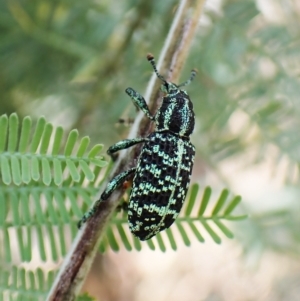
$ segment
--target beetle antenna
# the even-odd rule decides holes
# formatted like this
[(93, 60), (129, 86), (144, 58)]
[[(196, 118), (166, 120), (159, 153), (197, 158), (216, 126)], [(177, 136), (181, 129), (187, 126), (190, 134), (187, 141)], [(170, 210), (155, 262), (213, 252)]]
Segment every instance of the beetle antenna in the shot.
[(166, 81), (164, 77), (158, 72), (154, 58), (154, 56), (150, 53), (148, 54), (147, 55), (147, 59), (151, 64), (154, 70), (154, 71), (159, 79), (160, 79), (164, 82), (166, 83)]
[(178, 86), (178, 87), (182, 87), (188, 85), (192, 82), (196, 75), (198, 71), (196, 70), (198, 69), (193, 69), (191, 72), (190, 78), (186, 81), (182, 83), (179, 85)]

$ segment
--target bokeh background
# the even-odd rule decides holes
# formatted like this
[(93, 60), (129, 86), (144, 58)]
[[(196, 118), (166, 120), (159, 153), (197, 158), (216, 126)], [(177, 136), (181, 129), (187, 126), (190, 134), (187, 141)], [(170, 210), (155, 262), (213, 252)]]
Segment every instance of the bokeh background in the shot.
[[(217, 196), (224, 186), (243, 197), (243, 212), (249, 214), (248, 220), (227, 225), (236, 234), (233, 240), (224, 239), (221, 245), (216, 245), (207, 234), (204, 245), (194, 240), (189, 248), (181, 244), (176, 252), (171, 250), (164, 252), (146, 250), (129, 252), (123, 249), (117, 253), (110, 251), (103, 255), (98, 255), (84, 287), (97, 300), (144, 300), (267, 301), (295, 301), (300, 299), (300, 191), (299, 183), (300, 141), (300, 1), (294, 0), (207, 0), (192, 47), (181, 78), (186, 79), (194, 67), (199, 71), (196, 81), (187, 88), (194, 104), (197, 122), (192, 141), (198, 149), (192, 181), (203, 187), (210, 185)], [(143, 93), (152, 71), (144, 55), (150, 51), (158, 58), (179, 2), (174, 0), (156, 1), (139, 0), (110, 1), (104, 0), (51, 0), (2, 0), (0, 6), (0, 115), (16, 112), (21, 118), (29, 114), (34, 120), (42, 115), (55, 125), (61, 125), (67, 130), (77, 128), (82, 136), (89, 135), (93, 143), (103, 143), (106, 147), (127, 136), (129, 124), (118, 124), (118, 119), (131, 120), (136, 116), (136, 112), (124, 90), (129, 86)], [(63, 258), (55, 262), (41, 262), (37, 259), (26, 265), (31, 268), (58, 269)]]

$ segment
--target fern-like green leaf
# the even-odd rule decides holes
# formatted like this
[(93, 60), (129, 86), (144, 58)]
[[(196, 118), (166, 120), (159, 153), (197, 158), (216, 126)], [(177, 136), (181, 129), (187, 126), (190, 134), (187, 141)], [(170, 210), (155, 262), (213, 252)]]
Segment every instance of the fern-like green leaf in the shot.
[(170, 244), (171, 248), (174, 250), (178, 249), (177, 248), (177, 245), (172, 232), (170, 228), (168, 228), (167, 230), (166, 228), (166, 233), (168, 237)]
[[(102, 167), (107, 164), (99, 154), (103, 147), (100, 144), (93, 146), (91, 150), (87, 152), (90, 139), (85, 137), (78, 141), (78, 130), (72, 130), (69, 134), (64, 149), (63, 153), (59, 154), (62, 148), (63, 136), (63, 130), (60, 126), (54, 130), (53, 124), (47, 123), (44, 117), (39, 118), (36, 124), (32, 137), (31, 138), (32, 126), (32, 122), (30, 117), (25, 117), (22, 122), (21, 128), (19, 130), (19, 120), (16, 114), (11, 114), (9, 118), (5, 115), (0, 116), (0, 171), (1, 177), (0, 184), (7, 185), (14, 185), (19, 186), (23, 184), (29, 184), (31, 180), (36, 182), (41, 180), (43, 184), (48, 186), (52, 183), (58, 186), (62, 184), (65, 174), (70, 175), (73, 182), (79, 182), (81, 178), (80, 173), (81, 171), (86, 179), (93, 181), (95, 177), (93, 171), (92, 164)], [(79, 145), (77, 150), (75, 148)]]
[(118, 244), (114, 234), (111, 228), (111, 226), (108, 226), (106, 230), (106, 233), (109, 244), (112, 249), (112, 250), (117, 251), (119, 250), (119, 244)]
[[(40, 301), (44, 301), (54, 279), (55, 273), (51, 271), (47, 273), (40, 269), (33, 271), (13, 266), (10, 270), (0, 268), (0, 300), (5, 300)], [(4, 299), (2, 299), (4, 295)]]
[[(35, 128), (30, 117), (25, 117), (21, 123), (15, 113), (8, 117), (6, 115), (0, 116), (0, 229), (4, 241), (0, 246), (0, 253), (4, 255), (6, 261), (11, 262), (12, 249), (17, 245), (17, 250), (22, 261), (29, 261), (32, 257), (33, 243), (37, 242), (41, 260), (47, 260), (49, 255), (55, 261), (67, 253), (65, 242), (69, 233), (66, 229), (66, 225), (71, 226), (71, 232), (74, 237), (78, 229), (73, 225), (83, 216), (83, 207), (89, 207), (98, 190), (101, 168), (107, 164), (99, 154), (102, 149), (102, 145), (96, 145), (88, 150), (90, 140), (87, 136), (78, 141), (78, 130), (71, 131), (63, 148), (64, 132), (61, 127), (55, 128), (42, 117), (36, 123)], [(50, 240), (51, 252), (46, 253), (45, 236)], [(114, 236), (110, 235), (110, 245), (115, 248), (117, 244), (111, 245)], [(20, 129), (18, 123), (22, 124)]]
[[(32, 240), (36, 237), (41, 260), (48, 260), (44, 242), (45, 235), (49, 238), (51, 249), (51, 259), (55, 261), (66, 254), (66, 235), (65, 226), (70, 225), (72, 235), (76, 234), (76, 222), (81, 218), (83, 210), (91, 205), (92, 200), (98, 191), (98, 177), (102, 167), (106, 162), (97, 154), (102, 150), (102, 145), (95, 145), (88, 152), (89, 138), (85, 136), (78, 144), (78, 132), (74, 129), (68, 136), (66, 144), (62, 149), (63, 137), (63, 131), (61, 127), (55, 129), (42, 118), (38, 120), (32, 138), (30, 134), (32, 130), (32, 123), (29, 117), (23, 119), (21, 131), (18, 127), (19, 122), (17, 117), (14, 113), (8, 119), (6, 115), (0, 117), (0, 127), (5, 133), (0, 138), (0, 146), (3, 150), (0, 154), (2, 186), (0, 193), (0, 200), (3, 204), (0, 216), (0, 226), (4, 234), (4, 242), (1, 248), (7, 260), (11, 262), (11, 255), (12, 241), (16, 238), (20, 256), (23, 261), (29, 261), (32, 257)], [(106, 232), (99, 248), (103, 252), (109, 247), (117, 252), (121, 247), (120, 242), (128, 250), (141, 250), (145, 245), (154, 251), (157, 247), (164, 252), (170, 247), (176, 250), (180, 240), (187, 246), (191, 245), (193, 237), (204, 243), (203, 229), (217, 243), (222, 242), (219, 232), (229, 238), (233, 238), (233, 233), (229, 230), (222, 220), (237, 220), (244, 219), (246, 215), (236, 216), (232, 215), (233, 211), (241, 201), (241, 197), (235, 197), (227, 203), (229, 193), (226, 189), (222, 192), (216, 202), (212, 202), (212, 191), (210, 187), (205, 188), (200, 199), (199, 185), (192, 185), (181, 214), (176, 220), (173, 226), (147, 242), (142, 242), (130, 234), (127, 227), (127, 215), (120, 212), (115, 214), (107, 228)], [(85, 188), (83, 184), (86, 179), (91, 180)], [(79, 145), (76, 151), (75, 146)]]
[[(176, 220), (173, 226), (158, 234), (151, 239), (145, 242), (141, 242), (129, 233), (127, 225), (127, 217), (121, 213), (116, 213), (113, 217), (107, 229), (106, 234), (101, 244), (100, 251), (104, 252), (109, 245), (115, 252), (121, 248), (120, 243), (124, 245), (127, 250), (135, 249), (140, 251), (146, 244), (152, 251), (158, 247), (162, 252), (166, 251), (169, 245), (174, 250), (176, 250), (181, 236), (181, 239), (185, 245), (190, 246), (192, 242), (193, 235), (200, 242), (205, 242), (203, 230), (212, 238), (215, 243), (221, 243), (221, 233), (230, 239), (235, 236), (224, 223), (225, 220), (244, 220), (248, 215), (231, 215), (233, 211), (241, 201), (241, 196), (236, 196), (230, 201), (228, 201), (230, 195), (228, 190), (224, 189), (214, 203), (212, 196), (212, 191), (210, 187), (206, 187), (200, 199), (199, 187), (198, 183), (191, 186), (191, 187), (185, 203), (185, 207), (182, 212)], [(117, 240), (115, 235), (118, 232), (122, 240)]]
[(166, 247), (163, 239), (161, 233), (158, 233), (156, 236), (156, 237), (158, 244), (159, 247), (162, 252), (165, 252), (166, 251)]
[(191, 213), (196, 200), (199, 189), (199, 185), (193, 185), (190, 190), (190, 196), (189, 201), (186, 207), (185, 214), (187, 216), (189, 216)]
[(155, 250), (155, 246), (153, 240), (149, 239), (151, 240), (148, 240), (146, 241), (148, 246), (150, 249), (151, 250)]
[(131, 251), (132, 249), (132, 247), (125, 233), (125, 231), (122, 224), (117, 224), (116, 226), (122, 240), (122, 242), (126, 250)]
[(224, 211), (224, 215), (227, 216), (228, 214), (228, 217), (231, 213), (241, 201), (241, 197), (239, 196), (237, 196), (232, 199), (232, 200), (225, 209)]
[[(46, 188), (48, 189), (31, 186), (24, 187), (20, 190), (8, 187), (0, 189), (0, 200), (1, 204), (0, 217), (0, 230), (4, 235), (3, 243), (0, 247), (0, 252), (10, 254), (12, 249), (16, 243), (22, 258), (27, 258), (30, 256), (25, 252), (31, 252), (33, 248), (32, 237), (36, 237), (39, 248), (41, 260), (47, 260), (44, 243), (45, 237), (49, 237), (52, 249), (51, 254), (52, 258), (56, 260), (66, 254), (62, 247), (62, 241), (66, 241), (69, 236), (69, 231), (66, 231), (70, 226), (76, 229), (72, 229), (73, 237), (77, 234), (76, 222), (81, 218), (83, 213), (82, 207), (77, 200), (82, 199), (87, 208), (91, 206), (92, 200), (98, 191), (98, 187), (83, 187), (65, 186), (65, 181), (59, 189), (53, 185)], [(57, 238), (57, 229), (61, 232)], [(112, 237), (110, 236), (109, 242), (111, 246)], [(18, 232), (21, 229), (26, 232)], [(10, 215), (6, 214), (10, 211)], [(11, 261), (10, 257), (7, 261)]]
[(218, 214), (219, 212), (222, 208), (225, 203), (226, 200), (229, 194), (228, 190), (224, 189), (226, 190), (223, 190), (216, 204), (215, 205), (215, 206), (212, 213), (213, 216)]
[(1, 153), (4, 152), (6, 144), (7, 136), (8, 132), (7, 130), (8, 122), (8, 118), (2, 118), (1, 116), (0, 121), (0, 134), (1, 132), (0, 139), (0, 151)]
[(203, 214), (207, 207), (212, 192), (210, 187), (206, 187), (204, 192), (200, 207), (198, 213), (198, 215), (203, 215)]

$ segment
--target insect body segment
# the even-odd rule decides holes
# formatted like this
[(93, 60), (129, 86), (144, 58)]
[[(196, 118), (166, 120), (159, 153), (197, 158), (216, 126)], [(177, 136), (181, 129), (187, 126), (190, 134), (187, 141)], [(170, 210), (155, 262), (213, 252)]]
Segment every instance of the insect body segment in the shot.
[(149, 141), (144, 144), (137, 166), (133, 182), (128, 209), (128, 218), (130, 230), (142, 240), (147, 240), (159, 232), (171, 226), (181, 210), (189, 185), (195, 151), (193, 146), (188, 140), (179, 138), (172, 133), (167, 132), (154, 132), (148, 136)]
[[(158, 73), (153, 56), (149, 54), (147, 58), (153, 67), (155, 74), (163, 81), (162, 90), (167, 93), (163, 99), (162, 104), (154, 116), (150, 112), (145, 100), (142, 96), (131, 88), (127, 88), (126, 92), (137, 107), (143, 111), (146, 116), (155, 122), (156, 130), (145, 138), (126, 139), (115, 144), (107, 150), (110, 155), (118, 151), (132, 146), (138, 143), (144, 143), (136, 167), (122, 173), (109, 182), (99, 201), (105, 201), (115, 189), (124, 183), (129, 176), (134, 174), (133, 183), (128, 206), (128, 221), (131, 232), (141, 240), (149, 239), (161, 231), (171, 226), (181, 210), (189, 185), (194, 161), (195, 149), (189, 140), (189, 136), (193, 131), (195, 122), (192, 103), (186, 91), (179, 89), (191, 82), (195, 76), (196, 72), (192, 71), (190, 79), (178, 86), (165, 80), (163, 76)], [(84, 215), (79, 225), (95, 213), (93, 209)]]

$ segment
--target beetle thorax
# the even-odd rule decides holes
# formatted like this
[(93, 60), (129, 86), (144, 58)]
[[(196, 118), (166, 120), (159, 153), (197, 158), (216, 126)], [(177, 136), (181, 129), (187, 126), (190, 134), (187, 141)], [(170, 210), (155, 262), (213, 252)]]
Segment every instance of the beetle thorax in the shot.
[(172, 84), (172, 89), (169, 89), (168, 93), (163, 99), (162, 105), (157, 112), (155, 118), (156, 126), (158, 131), (162, 131), (167, 130), (176, 134), (183, 137), (188, 137), (193, 131), (195, 122), (194, 117), (193, 106), (186, 91), (179, 89), (176, 85)]

